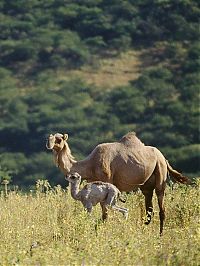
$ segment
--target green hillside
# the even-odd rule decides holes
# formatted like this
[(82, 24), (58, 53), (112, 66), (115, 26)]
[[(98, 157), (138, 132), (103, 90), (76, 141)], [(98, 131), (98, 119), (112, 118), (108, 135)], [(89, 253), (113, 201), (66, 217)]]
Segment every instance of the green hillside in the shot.
[(13, 184), (27, 186), (34, 184), (35, 180), (44, 178), (53, 183), (62, 183), (63, 178), (52, 162), (52, 155), (44, 148), (48, 133), (65, 132), (69, 133), (69, 144), (75, 157), (80, 159), (89, 154), (98, 143), (117, 140), (128, 131), (134, 130), (145, 144), (157, 146), (164, 154), (174, 167), (192, 177), (200, 175), (199, 164), (199, 57), (200, 53), (199, 36), (199, 25), (200, 7), (196, 0), (145, 0), (141, 1), (123, 0), (76, 0), (42, 0), (20, 0), (10, 1), (2, 0), (0, 4), (0, 131), (0, 164), (1, 179), (11, 176)]

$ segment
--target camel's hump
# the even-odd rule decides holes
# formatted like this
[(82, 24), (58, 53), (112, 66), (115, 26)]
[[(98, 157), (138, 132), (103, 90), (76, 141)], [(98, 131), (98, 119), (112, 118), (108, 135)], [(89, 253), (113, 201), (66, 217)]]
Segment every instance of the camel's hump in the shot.
[(144, 145), (136, 135), (137, 134), (133, 131), (134, 132), (130, 132), (125, 135), (121, 138), (119, 142), (122, 143), (127, 144), (131, 145), (130, 144)]
[(135, 138), (136, 137), (136, 133), (133, 131), (131, 132), (129, 132), (122, 137), (120, 141), (120, 142), (124, 140), (125, 139)]

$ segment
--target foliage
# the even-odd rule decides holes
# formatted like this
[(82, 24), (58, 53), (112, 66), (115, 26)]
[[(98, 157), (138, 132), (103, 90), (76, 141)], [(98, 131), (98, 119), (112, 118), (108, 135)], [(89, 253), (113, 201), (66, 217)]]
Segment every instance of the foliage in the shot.
[(0, 62), (1, 66), (8, 66), (16, 69), (16, 65), (21, 66), (19, 63), (23, 63), (27, 66), (31, 65), (32, 69), (38, 66), (45, 68), (62, 66), (73, 67), (78, 67), (88, 60), (89, 54), (88, 48), (95, 51), (107, 48), (108, 49), (120, 51), (131, 47), (132, 43), (139, 43), (147, 44), (163, 40), (193, 41), (198, 38), (198, 27), (199, 7), (196, 1), (185, 1), (181, 0), (177, 1), (132, 1), (128, 0), (110, 1), (100, 0), (93, 3), (90, 1), (39, 1), (35, 0), (27, 1), (17, 0), (13, 3), (2, 0), (0, 8), (1, 21), (0, 25), (1, 37)]
[(0, 184), (4, 181), (6, 180), (9, 181), (11, 180), (11, 173), (12, 175), (11, 171), (4, 169), (1, 167), (0, 168)]

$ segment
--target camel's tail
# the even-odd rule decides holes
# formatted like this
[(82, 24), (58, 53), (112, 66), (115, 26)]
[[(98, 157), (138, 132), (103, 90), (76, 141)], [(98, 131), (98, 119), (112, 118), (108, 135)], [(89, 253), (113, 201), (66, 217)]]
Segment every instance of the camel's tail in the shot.
[(190, 184), (188, 185), (192, 184), (192, 182), (188, 177), (184, 176), (180, 173), (171, 167), (171, 166), (167, 160), (166, 159), (167, 166), (167, 170), (168, 168), (169, 173), (175, 180), (175, 181), (185, 184)]

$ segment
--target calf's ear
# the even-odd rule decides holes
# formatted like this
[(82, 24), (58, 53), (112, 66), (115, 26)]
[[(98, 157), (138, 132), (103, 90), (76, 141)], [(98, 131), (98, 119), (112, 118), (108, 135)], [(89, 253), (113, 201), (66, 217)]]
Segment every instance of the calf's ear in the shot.
[(68, 134), (64, 133), (63, 135), (63, 139), (66, 140), (68, 139)]

